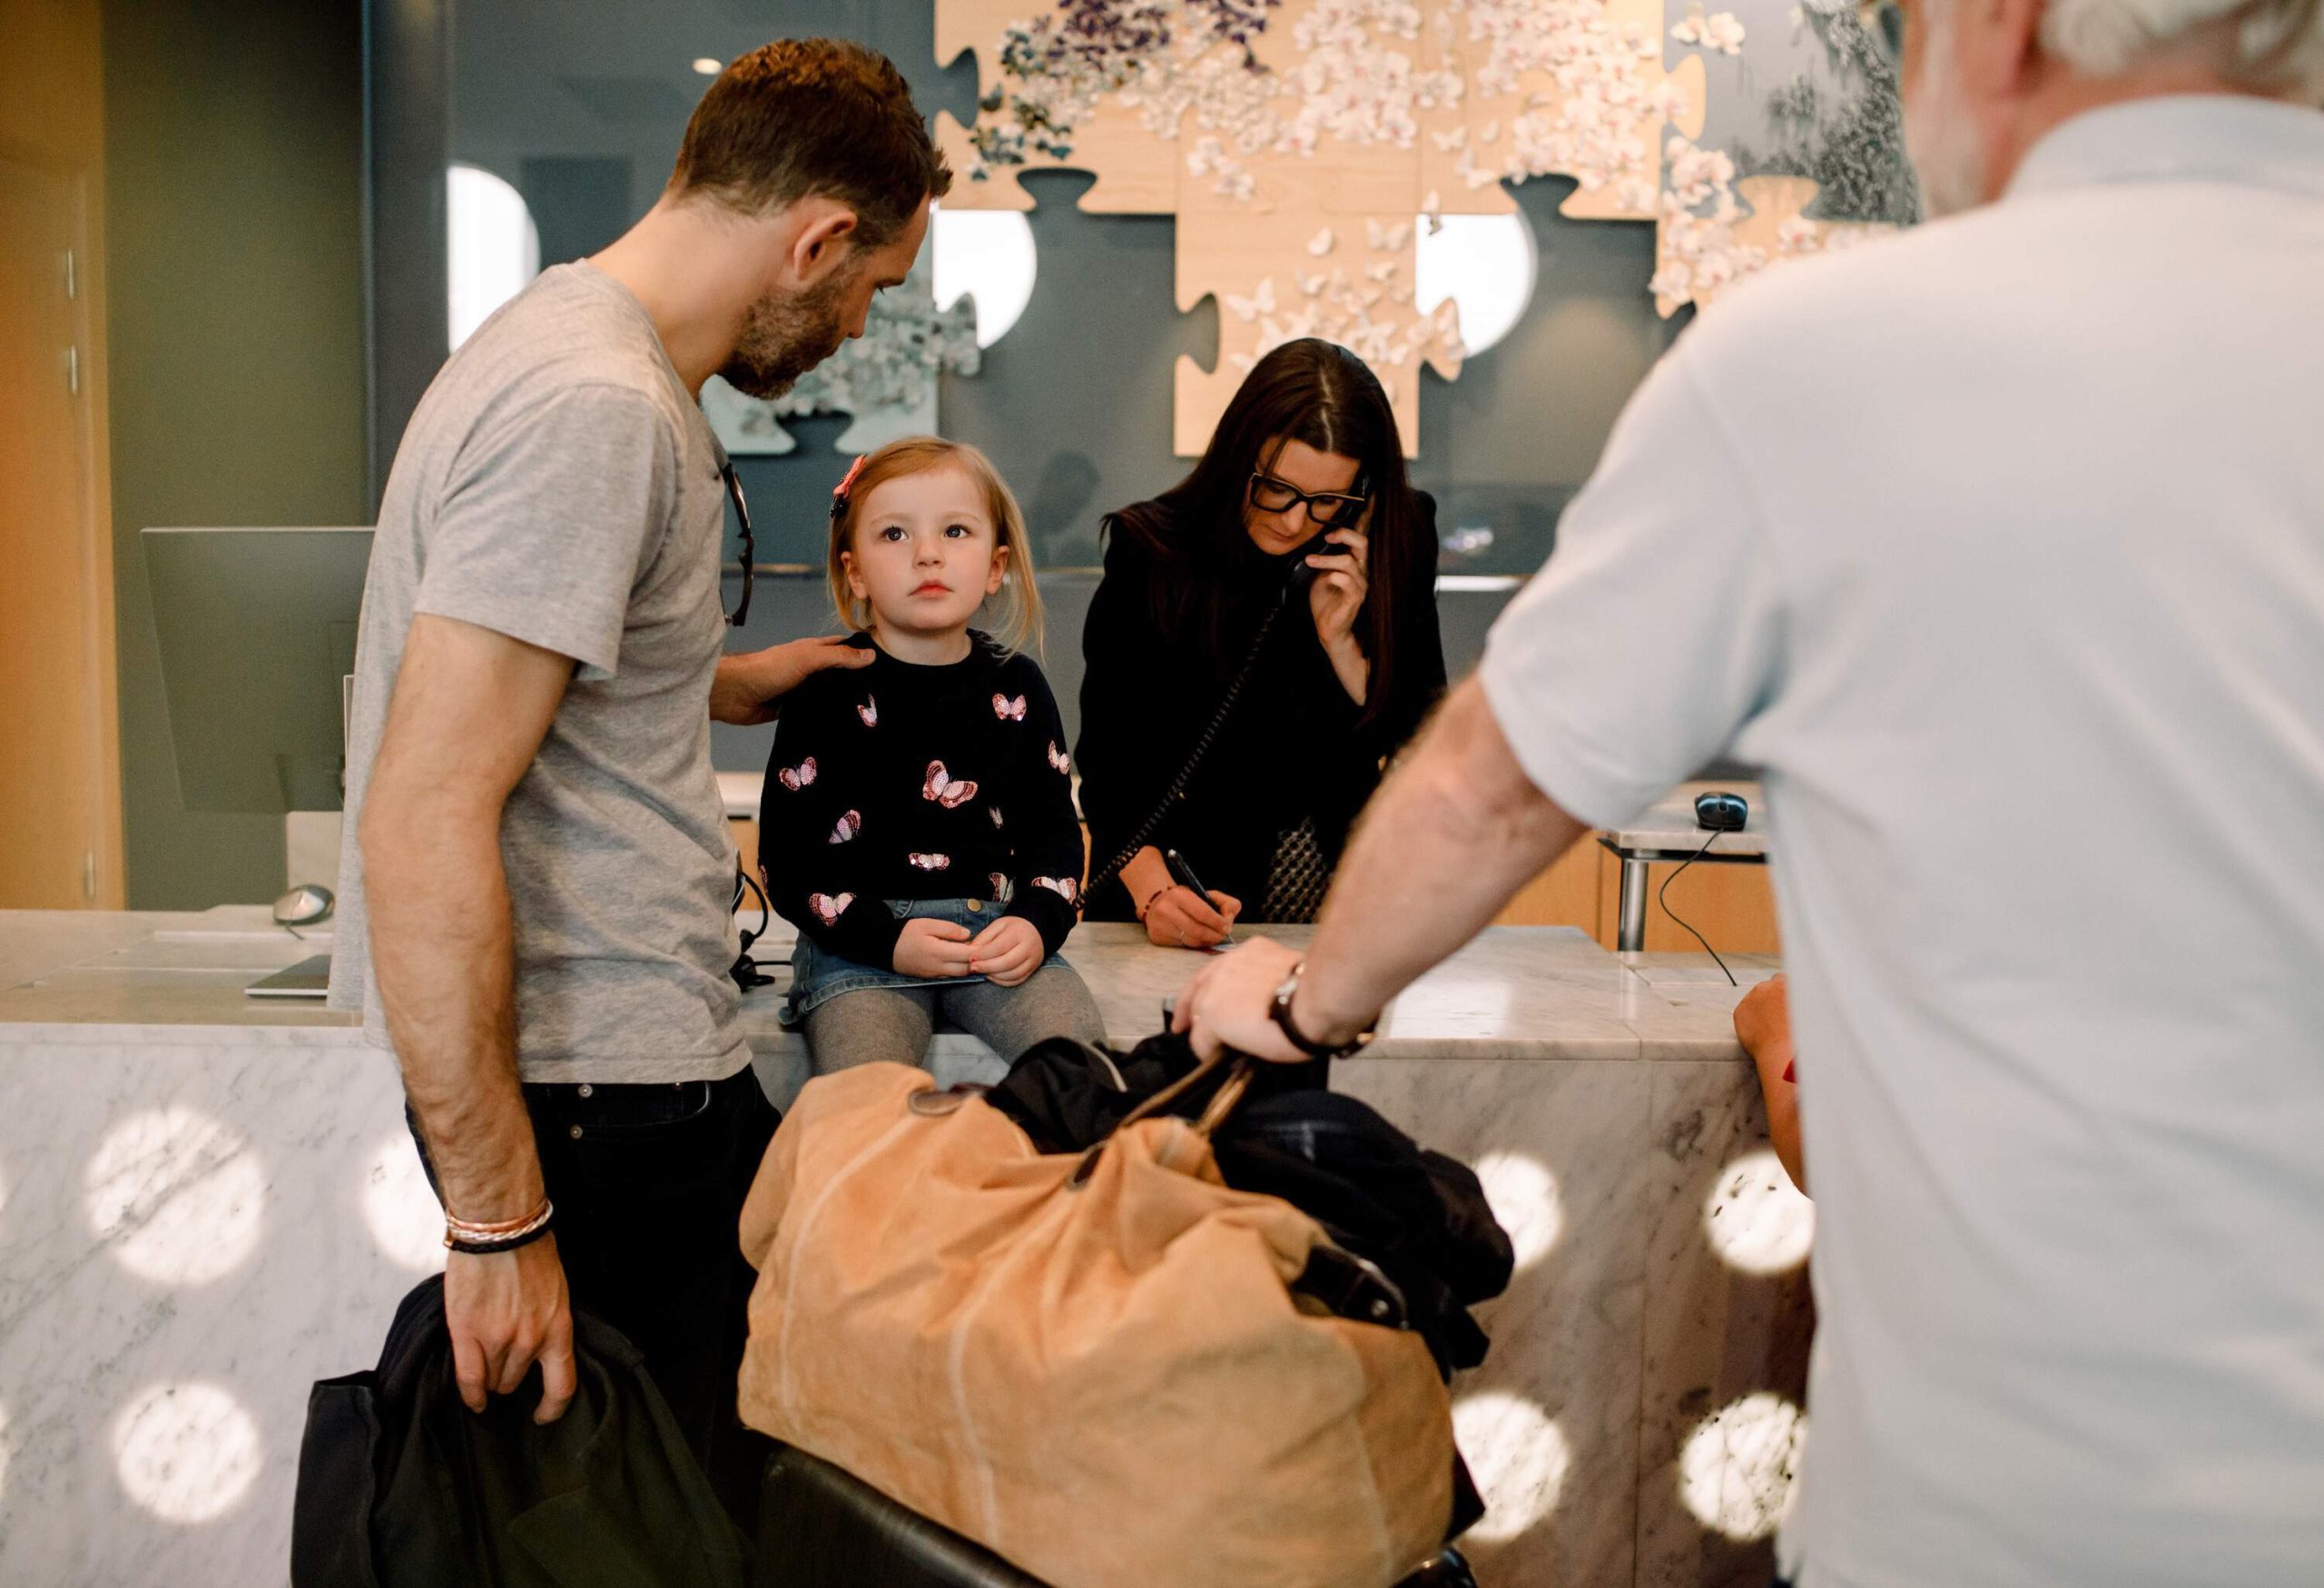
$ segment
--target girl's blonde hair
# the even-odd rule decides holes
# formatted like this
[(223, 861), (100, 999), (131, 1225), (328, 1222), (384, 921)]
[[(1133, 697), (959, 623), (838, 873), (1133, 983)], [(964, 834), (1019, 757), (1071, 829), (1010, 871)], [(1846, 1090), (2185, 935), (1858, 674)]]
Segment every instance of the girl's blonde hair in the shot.
[(834, 497), (828, 560), (829, 584), (841, 622), (859, 633), (872, 627), (869, 602), (857, 598), (850, 588), (842, 556), (851, 551), (862, 506), (873, 489), (885, 481), (949, 467), (963, 471), (983, 494), (987, 512), (996, 528), (996, 545), (1009, 550), (1005, 580), (999, 597), (1006, 607), (994, 637), (1011, 653), (1026, 648), (1029, 640), (1038, 653), (1042, 635), (1042, 608), (1035, 581), (1029, 537), (1019, 504), (986, 455), (975, 446), (931, 436), (902, 438), (858, 460)]

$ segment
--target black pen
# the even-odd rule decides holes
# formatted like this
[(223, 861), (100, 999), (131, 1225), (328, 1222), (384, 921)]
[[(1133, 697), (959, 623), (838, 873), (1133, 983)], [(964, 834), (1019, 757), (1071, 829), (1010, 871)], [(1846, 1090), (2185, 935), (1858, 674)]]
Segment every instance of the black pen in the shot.
[[(1166, 865), (1177, 882), (1193, 891), (1206, 902), (1216, 908), (1207, 890), (1185, 857), (1174, 848), (1165, 850)], [(1234, 943), (1230, 921), (1226, 932), (1225, 944)]]

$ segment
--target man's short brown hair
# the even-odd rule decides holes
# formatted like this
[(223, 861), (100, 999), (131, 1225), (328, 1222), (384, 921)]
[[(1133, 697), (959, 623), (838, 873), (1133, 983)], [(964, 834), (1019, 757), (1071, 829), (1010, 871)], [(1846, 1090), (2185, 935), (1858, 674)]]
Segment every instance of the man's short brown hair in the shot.
[(882, 54), (846, 40), (776, 40), (732, 62), (705, 93), (690, 119), (668, 189), (673, 194), (706, 196), (738, 211), (761, 214), (812, 195), (830, 196), (856, 211), (862, 244), (880, 247), (895, 237), (923, 201), (947, 193), (952, 178), (901, 74)]

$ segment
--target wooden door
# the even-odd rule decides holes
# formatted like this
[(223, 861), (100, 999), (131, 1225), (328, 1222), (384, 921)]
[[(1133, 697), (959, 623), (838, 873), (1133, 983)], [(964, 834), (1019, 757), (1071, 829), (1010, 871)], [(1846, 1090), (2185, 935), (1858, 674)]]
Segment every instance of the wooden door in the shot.
[(120, 903), (121, 883), (109, 547), (94, 509), (96, 488), (85, 244), (79, 182), (0, 161), (0, 908), (71, 908)]

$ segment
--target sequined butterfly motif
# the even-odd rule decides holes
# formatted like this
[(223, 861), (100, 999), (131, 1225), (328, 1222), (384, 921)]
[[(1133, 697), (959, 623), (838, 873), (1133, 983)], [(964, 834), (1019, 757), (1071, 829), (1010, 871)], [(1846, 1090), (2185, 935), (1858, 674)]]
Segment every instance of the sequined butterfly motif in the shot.
[(1048, 760), (1052, 768), (1062, 774), (1069, 774), (1070, 761), (1068, 754), (1054, 742), (1050, 742), (1047, 748)]
[(787, 789), (795, 792), (812, 784), (817, 777), (817, 766), (814, 757), (809, 756), (797, 768), (783, 768), (778, 770), (778, 780)]
[(812, 893), (808, 900), (810, 910), (826, 928), (834, 926), (841, 916), (853, 902), (855, 896), (851, 893), (842, 893), (835, 897)]
[(928, 872), (935, 872), (948, 869), (951, 863), (950, 857), (943, 853), (908, 853), (909, 863), (916, 869)]
[(863, 725), (868, 728), (877, 726), (878, 712), (875, 697), (867, 696), (866, 701), (856, 707), (856, 712)]
[(929, 764), (923, 788), (923, 798), (938, 803), (947, 809), (957, 808), (976, 795), (978, 785), (973, 780), (956, 780), (950, 777), (943, 764), (939, 761)]
[(840, 818), (827, 842), (833, 844), (848, 843), (862, 831), (862, 819), (860, 812), (851, 809)]
[(1011, 720), (1020, 722), (1025, 720), (1027, 706), (1026, 696), (1019, 695), (1012, 699), (997, 693), (992, 697), (992, 705), (998, 718), (1006, 721)]
[(989, 874), (992, 900), (997, 902), (1008, 902), (1011, 893), (1009, 880), (1005, 873), (995, 872)]
[(1076, 880), (1072, 878), (1054, 878), (1043, 876), (1038, 876), (1032, 879), (1033, 886), (1049, 889), (1071, 904), (1077, 901), (1078, 889)]

